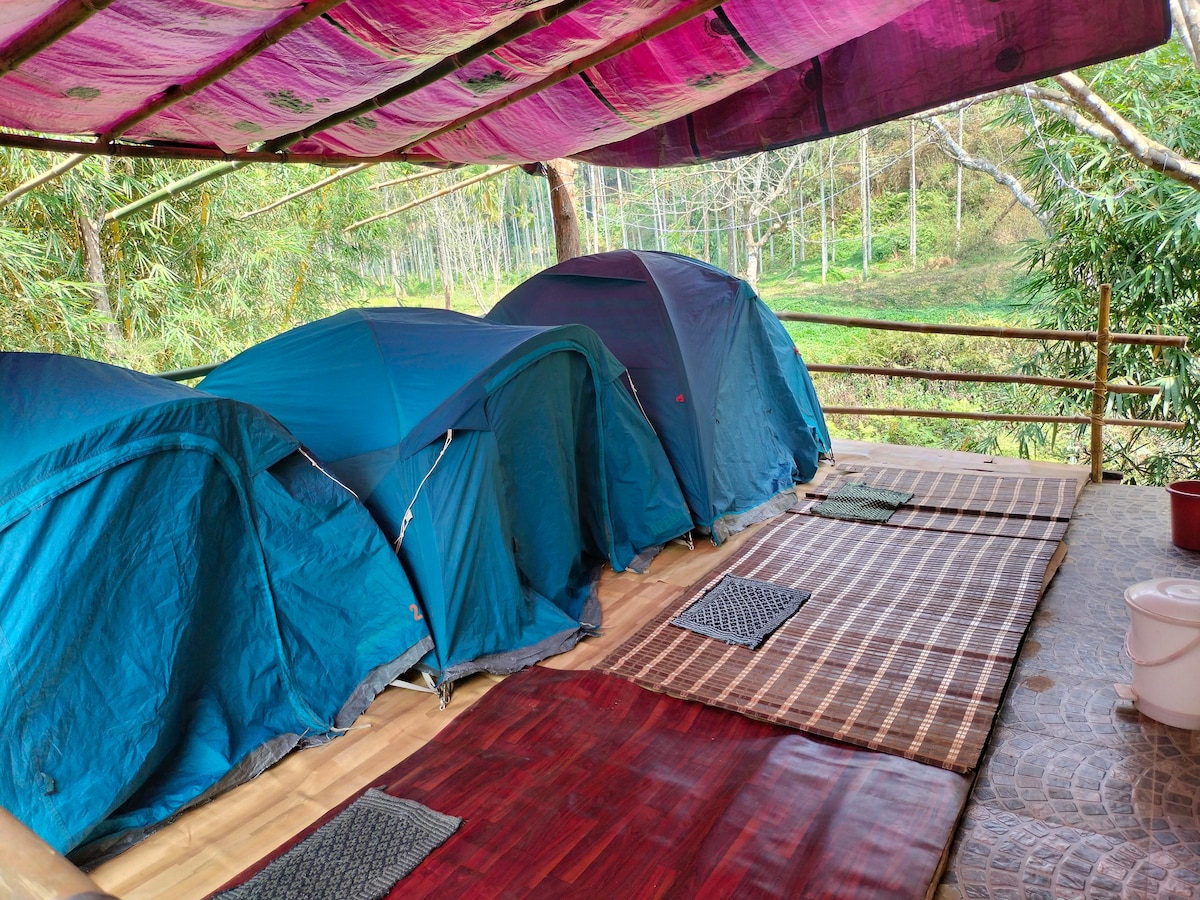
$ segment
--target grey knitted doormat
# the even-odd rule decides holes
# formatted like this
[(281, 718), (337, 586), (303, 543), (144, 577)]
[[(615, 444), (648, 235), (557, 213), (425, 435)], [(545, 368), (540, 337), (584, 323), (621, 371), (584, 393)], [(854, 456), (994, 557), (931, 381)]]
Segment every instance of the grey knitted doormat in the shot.
[(769, 582), (726, 574), (721, 581), (671, 621), (674, 625), (732, 644), (741, 644), (756, 650), (773, 631), (797, 611), (810, 596), (810, 592), (777, 586)]
[(812, 508), (812, 512), (826, 517), (883, 523), (888, 521), (896, 510), (914, 495), (910, 492), (903, 492), (874, 487), (858, 482), (851, 482), (832, 494)]
[(370, 789), (342, 812), (275, 859), (243, 883), (213, 896), (215, 900), (377, 900), (386, 896), (397, 883), (456, 831), (463, 820), (431, 810), (415, 801), (392, 797), (380, 790)]

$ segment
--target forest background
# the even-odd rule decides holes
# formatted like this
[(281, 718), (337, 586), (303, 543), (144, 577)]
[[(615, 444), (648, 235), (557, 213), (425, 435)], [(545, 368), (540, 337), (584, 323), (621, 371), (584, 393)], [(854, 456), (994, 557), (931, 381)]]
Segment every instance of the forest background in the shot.
[[(579, 165), (574, 176), (583, 253), (626, 247), (687, 253), (747, 278), (772, 308), (886, 319), (1095, 329), (1098, 285), (1113, 284), (1113, 330), (1195, 335), (1200, 331), (1200, 147), (1200, 86), (1192, 37), (1185, 26), (1171, 43), (1150, 53), (913, 119), (737, 160), (669, 170), (621, 170)], [(0, 349), (69, 353), (155, 372), (219, 362), (289, 327), (360, 304), (437, 305), (481, 315), (513, 286), (556, 260), (547, 180), (520, 168), (435, 171), (395, 163), (330, 170), (281, 165), (223, 165), (59, 156), (0, 150), (0, 274)], [(1109, 378), (1161, 387), (1155, 398), (1110, 394), (1108, 415), (1184, 420), (1184, 432), (1108, 428), (1105, 467), (1150, 484), (1194, 475), (1199, 465), (1198, 366), (1188, 351), (1114, 346)], [(1091, 379), (1095, 348), (891, 333), (793, 323), (789, 328), (807, 362), (985, 372), (1023, 371)], [(858, 375), (815, 377), (822, 404), (1081, 415), (1088, 394), (1012, 385), (974, 385)], [(1083, 462), (1088, 442), (1082, 428), (933, 419), (836, 416), (830, 423), (835, 436)], [(1126, 127), (1143, 143), (1121, 139)]]

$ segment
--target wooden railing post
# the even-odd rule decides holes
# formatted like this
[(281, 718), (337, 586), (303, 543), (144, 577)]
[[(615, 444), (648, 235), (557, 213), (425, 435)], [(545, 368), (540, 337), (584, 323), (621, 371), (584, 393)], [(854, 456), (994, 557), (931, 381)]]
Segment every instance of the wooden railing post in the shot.
[(1090, 433), (1091, 481), (1099, 484), (1103, 478), (1103, 430), (1107, 393), (1107, 380), (1110, 340), (1109, 321), (1110, 317), (1111, 285), (1103, 284), (1100, 289), (1095, 380), (1093, 388)]

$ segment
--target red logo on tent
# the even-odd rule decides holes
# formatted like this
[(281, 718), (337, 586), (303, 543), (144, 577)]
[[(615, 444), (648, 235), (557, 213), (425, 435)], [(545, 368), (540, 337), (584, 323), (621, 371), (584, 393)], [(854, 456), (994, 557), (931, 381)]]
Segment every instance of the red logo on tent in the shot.
[(681, 403), (685, 402), (684, 394), (680, 393), (676, 398), (676, 402)]

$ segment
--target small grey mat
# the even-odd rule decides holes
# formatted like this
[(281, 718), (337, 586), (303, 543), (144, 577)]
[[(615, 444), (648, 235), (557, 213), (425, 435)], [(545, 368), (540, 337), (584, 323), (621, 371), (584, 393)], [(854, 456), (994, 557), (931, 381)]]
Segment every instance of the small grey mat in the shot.
[(773, 631), (797, 611), (810, 596), (810, 592), (782, 587), (762, 580), (726, 575), (720, 582), (672, 620), (671, 624), (732, 644), (741, 644), (756, 650)]
[(874, 522), (887, 522), (898, 508), (913, 497), (912, 492), (903, 492), (874, 487), (858, 482), (850, 482), (813, 507), (812, 512), (823, 516), (843, 519)]
[(456, 831), (463, 820), (431, 810), (415, 801), (392, 797), (378, 789), (370, 789), (342, 812), (274, 860), (243, 883), (213, 896), (215, 900), (373, 900), (385, 897), (398, 882)]

